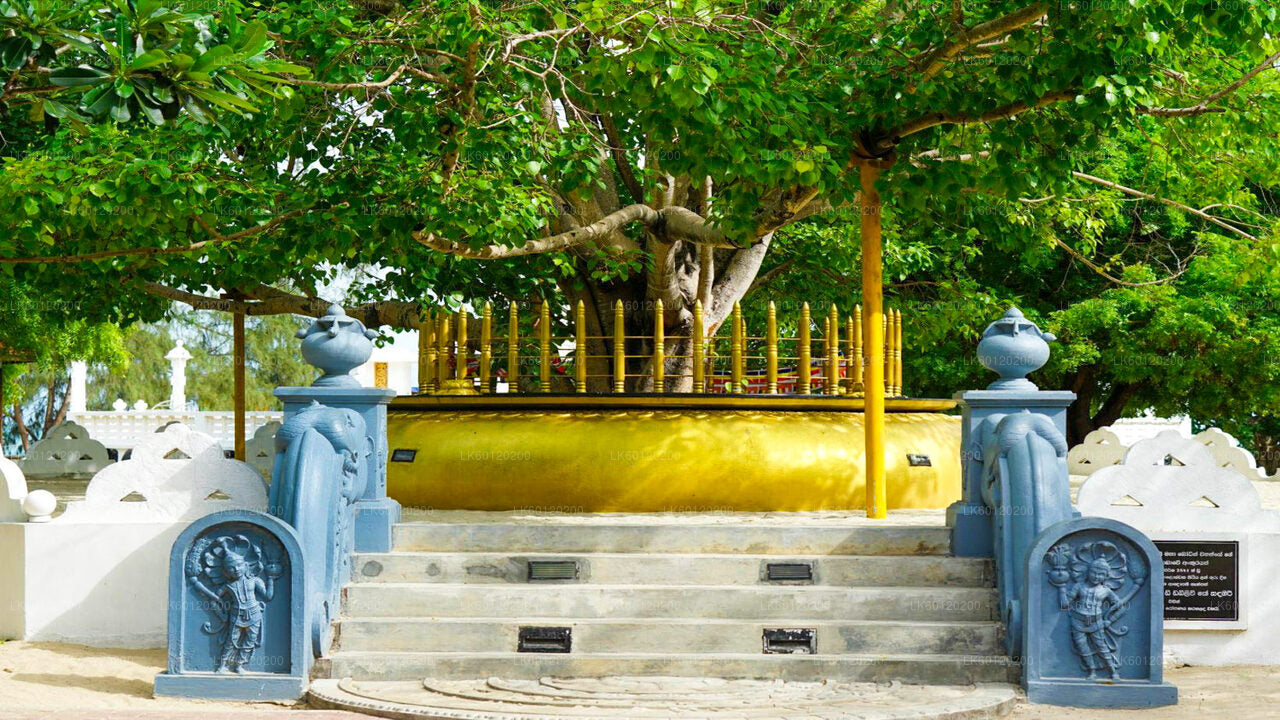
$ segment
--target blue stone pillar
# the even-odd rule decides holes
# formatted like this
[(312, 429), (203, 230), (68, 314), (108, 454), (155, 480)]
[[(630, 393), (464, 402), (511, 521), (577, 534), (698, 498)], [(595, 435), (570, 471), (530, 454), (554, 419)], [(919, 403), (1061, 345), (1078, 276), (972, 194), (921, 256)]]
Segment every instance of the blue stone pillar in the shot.
[(392, 547), (392, 527), (401, 520), (401, 505), (386, 495), (387, 444), (386, 419), (386, 407), (396, 395), (394, 390), (379, 388), (349, 387), (280, 387), (273, 393), (284, 403), (284, 422), (315, 402), (327, 407), (352, 410), (363, 416), (372, 447), (364, 468), (367, 480), (363, 494), (354, 504), (354, 547), (357, 552), (389, 552)]
[(366, 480), (363, 492), (354, 505), (354, 549), (358, 552), (390, 552), (392, 545), (392, 528), (401, 518), (401, 504), (386, 496), (387, 440), (386, 407), (396, 395), (391, 389), (361, 387), (350, 372), (368, 360), (372, 352), (372, 339), (377, 335), (349, 316), (336, 303), (310, 327), (298, 332), (304, 359), (324, 372), (310, 387), (280, 387), (273, 393), (284, 402), (284, 423), (314, 402), (327, 407), (352, 410), (363, 416), (370, 443), (370, 450), (363, 470)]
[(1076, 398), (1071, 391), (1041, 391), (1024, 376), (1042, 366), (1049, 358), (1048, 343), (1057, 338), (1041, 330), (1012, 307), (1005, 316), (988, 327), (978, 348), (979, 362), (1001, 376), (986, 389), (955, 393), (954, 398), (961, 403), (962, 415), (961, 459), (962, 481), (962, 499), (948, 507), (948, 524), (952, 529), (952, 550), (955, 555), (965, 557), (993, 557), (994, 547), (992, 508), (985, 503), (982, 494), (984, 470), (985, 421), (1009, 414), (1025, 411), (1044, 415), (1052, 421), (1056, 429), (1065, 437), (1067, 408)]

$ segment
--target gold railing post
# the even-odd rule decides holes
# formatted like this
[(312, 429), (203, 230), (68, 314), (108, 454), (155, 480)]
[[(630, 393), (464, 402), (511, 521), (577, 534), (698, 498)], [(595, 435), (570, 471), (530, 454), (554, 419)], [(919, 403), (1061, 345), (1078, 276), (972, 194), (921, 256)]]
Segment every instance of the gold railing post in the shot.
[(419, 361), (418, 376), (419, 394), (428, 395), (433, 393), (435, 389), (436, 335), (435, 330), (434, 313), (430, 310), (424, 310), (419, 324)]
[(741, 393), (745, 391), (741, 384), (741, 368), (744, 342), (743, 333), (743, 325), (741, 321), (741, 309), (739, 303), (735, 303), (730, 318), (731, 326), (730, 393)]
[(540, 305), (539, 330), (539, 350), (540, 354), (539, 377), (540, 392), (547, 393), (551, 391), (550, 370), (551, 341), (549, 303), (544, 299)]
[(695, 300), (692, 335), (691, 339), (692, 353), (693, 392), (698, 394), (706, 392), (705, 369), (705, 329), (702, 304), (700, 300)]
[(480, 344), (480, 362), (479, 373), (481, 393), (490, 393), (492, 353), (491, 343), (492, 327), (492, 306), (490, 302), (486, 302), (483, 309)]
[(662, 300), (658, 299), (655, 303), (654, 309), (653, 360), (653, 392), (662, 393), (665, 389), (665, 356), (664, 313)]
[(587, 388), (587, 352), (585, 306), (583, 301), (579, 299), (575, 311), (575, 385), (577, 393), (585, 393)]
[(771, 300), (768, 307), (766, 338), (766, 353), (767, 393), (772, 394), (778, 394), (778, 339), (776, 309), (775, 303)]
[(864, 370), (866, 363), (864, 352), (864, 332), (862, 308), (860, 304), (855, 306), (855, 320), (856, 330), (850, 332), (854, 342), (854, 350), (855, 356), (851, 361), (855, 363), (854, 372), (854, 379), (855, 391), (859, 393), (865, 393)]
[(467, 340), (467, 314), (465, 308), (458, 311), (456, 320), (455, 335), (456, 344), (455, 357), (455, 380), (466, 380), (468, 376), (469, 350)]
[(902, 317), (900, 309), (897, 313), (897, 330), (898, 336), (897, 340), (898, 354), (898, 363), (896, 384), (899, 390), (899, 394), (905, 396), (904, 382), (903, 378), (904, 372), (904, 347), (903, 342)]
[(811, 381), (810, 366), (811, 362), (810, 311), (809, 304), (806, 302), (802, 304), (798, 342), (797, 381), (799, 394), (809, 394), (811, 390)]
[(437, 342), (436, 391), (443, 390), (445, 383), (448, 378), (448, 367), (451, 349), (450, 344), (450, 318), (446, 308), (442, 308), (438, 316), (436, 338)]
[(508, 350), (507, 371), (508, 393), (518, 393), (519, 375), (519, 344), (518, 304), (512, 301), (509, 306), (508, 329)]
[(893, 310), (893, 395), (902, 397), (902, 310)]
[(839, 366), (838, 362), (839, 348), (839, 338), (840, 326), (837, 307), (832, 303), (829, 318), (830, 337), (828, 345), (827, 367), (828, 373), (827, 394), (832, 395), (838, 394), (839, 388)]
[(821, 382), (819, 389), (820, 393), (825, 394), (829, 392), (830, 374), (830, 370), (828, 366), (828, 362), (831, 351), (831, 323), (829, 315), (823, 315), (822, 320), (823, 325), (822, 332), (822, 349), (819, 357), (819, 361), (822, 367)]
[(882, 315), (882, 335), (881, 335), (883, 350), (884, 383), (883, 384), (885, 396), (892, 396), (892, 360), (893, 354), (891, 346), (891, 332), (890, 319), (891, 311), (885, 310)]
[(617, 300), (614, 310), (613, 345), (613, 357), (614, 393), (625, 393), (626, 369), (625, 340), (625, 323), (624, 306), (622, 300)]
[(844, 363), (846, 377), (843, 384), (846, 395), (852, 396), (855, 390), (854, 383), (854, 364), (856, 360), (860, 367), (861, 357), (855, 354), (855, 325), (853, 316), (846, 317), (845, 340), (845, 354)]

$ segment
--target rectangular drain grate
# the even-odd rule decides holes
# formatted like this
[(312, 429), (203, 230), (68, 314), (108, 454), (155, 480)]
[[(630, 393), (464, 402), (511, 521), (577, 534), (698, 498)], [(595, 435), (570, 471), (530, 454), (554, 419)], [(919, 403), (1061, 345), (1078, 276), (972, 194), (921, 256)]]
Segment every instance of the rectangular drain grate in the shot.
[(548, 627), (526, 626), (519, 628), (518, 645), (518, 652), (543, 653), (571, 653), (571, 627)]
[(528, 565), (527, 581), (531, 582), (566, 580), (574, 580), (578, 578), (578, 563), (573, 560), (529, 560)]
[(763, 632), (763, 654), (816, 654), (816, 630), (807, 628), (801, 629), (774, 629), (766, 628)]
[(766, 563), (766, 580), (770, 582), (813, 582), (813, 567), (812, 563)]

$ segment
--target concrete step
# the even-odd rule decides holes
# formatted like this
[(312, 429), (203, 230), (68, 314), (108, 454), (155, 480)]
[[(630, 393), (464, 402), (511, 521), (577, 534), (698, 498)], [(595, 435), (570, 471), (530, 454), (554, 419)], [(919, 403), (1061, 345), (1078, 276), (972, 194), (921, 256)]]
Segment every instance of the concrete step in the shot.
[(538, 617), (516, 618), (407, 618), (346, 618), (339, 623), (336, 648), (342, 652), (412, 652), (421, 651), (514, 652), (518, 645), (519, 628), (530, 626), (571, 627), (572, 648), (575, 653), (726, 653), (749, 654), (761, 652), (765, 628), (813, 628), (817, 654), (875, 654), (882, 653), (999, 655), (999, 624), (993, 621), (940, 621), (922, 622), (866, 621), (851, 623), (786, 620), (771, 621), (687, 619), (571, 619)]
[(357, 555), (354, 562), (358, 579), (363, 582), (434, 583), (528, 583), (528, 562), (570, 560), (577, 563), (578, 575), (576, 582), (606, 585), (655, 582), (672, 585), (755, 585), (764, 582), (767, 563), (809, 563), (813, 571), (813, 584), (839, 586), (947, 586), (980, 587), (989, 584), (988, 560), (939, 556), (860, 556), (850, 555), (756, 556), (733, 554), (657, 554), (647, 553), (531, 554), (396, 552)]
[(609, 654), (471, 653), (427, 652), (340, 652), (316, 666), (320, 677), (389, 680), (430, 678), (436, 680), (487, 678), (534, 679), (544, 677), (587, 678), (623, 675), (644, 676), (730, 678), (817, 681), (825, 680), (963, 685), (976, 683), (1016, 681), (1017, 665), (1002, 656), (902, 654), (849, 655), (678, 654), (662, 653)]
[(724, 619), (897, 620), (910, 621), (995, 619), (995, 591), (986, 588), (858, 587), (608, 585), (539, 584), (515, 585), (352, 583), (345, 588), (345, 616), (350, 617), (523, 617), (532, 615), (563, 618), (657, 618)]
[(440, 523), (404, 523), (394, 527), (394, 547), (398, 551), (517, 553), (666, 553), (784, 555), (945, 555), (949, 553), (950, 531), (942, 526), (869, 525), (865, 523), (780, 524), (684, 523), (633, 522), (610, 524), (605, 519), (575, 525), (528, 522)]

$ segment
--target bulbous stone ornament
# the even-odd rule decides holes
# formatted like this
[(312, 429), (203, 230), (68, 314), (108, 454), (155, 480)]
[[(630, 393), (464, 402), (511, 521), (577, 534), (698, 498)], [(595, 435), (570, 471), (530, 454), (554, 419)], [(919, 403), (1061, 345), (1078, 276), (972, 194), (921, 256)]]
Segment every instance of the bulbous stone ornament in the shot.
[(1042, 331), (1016, 308), (1010, 308), (1003, 317), (988, 326), (978, 346), (978, 358), (983, 366), (999, 374), (1000, 378), (989, 385), (988, 390), (1037, 390), (1036, 385), (1024, 377), (1029, 373), (1042, 367), (1051, 355), (1048, 344), (1057, 338), (1051, 333)]
[(308, 328), (298, 331), (296, 337), (302, 339), (301, 352), (307, 362), (323, 371), (322, 375), (312, 384), (317, 387), (360, 387), (359, 382), (349, 373), (370, 359), (373, 347), (372, 340), (378, 333), (368, 329), (358, 320), (348, 317), (341, 306), (334, 304), (329, 306), (326, 315), (316, 319)]

